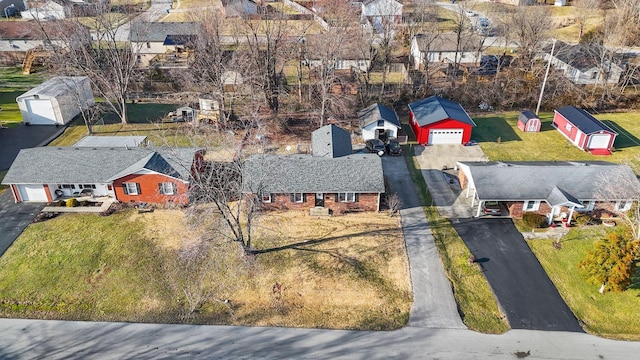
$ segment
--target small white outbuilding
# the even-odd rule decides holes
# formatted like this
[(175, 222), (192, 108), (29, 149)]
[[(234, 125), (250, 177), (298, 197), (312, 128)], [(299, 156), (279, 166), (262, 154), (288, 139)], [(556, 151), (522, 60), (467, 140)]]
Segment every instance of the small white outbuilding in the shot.
[(94, 103), (94, 98), (89, 79), (87, 76), (69, 77), (65, 76), (52, 78), (16, 98), (22, 117), (24, 123), (28, 125), (64, 125), (69, 122), (83, 110), (91, 107)]

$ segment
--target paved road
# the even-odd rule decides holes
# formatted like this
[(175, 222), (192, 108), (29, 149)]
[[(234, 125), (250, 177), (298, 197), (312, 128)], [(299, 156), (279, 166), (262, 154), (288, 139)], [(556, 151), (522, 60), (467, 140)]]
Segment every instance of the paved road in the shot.
[(446, 277), (430, 230), (414, 184), (409, 173), (403, 157), (393, 157), (385, 156), (382, 158), (385, 175), (401, 200), (401, 208), (400, 212), (405, 240), (409, 259), (414, 296), (414, 301), (410, 313), (409, 326), (418, 327), (455, 328), (460, 329), (465, 328), (460, 318), (450, 283)]
[(10, 190), (6, 190), (4, 193), (0, 194), (0, 258), (32, 220), (41, 210), (45, 204), (41, 203), (25, 203), (15, 204)]
[(514, 330), (502, 335), (487, 335), (461, 329), (437, 329), (409, 327), (389, 332), (369, 332), (281, 328), (113, 323), (72, 322), (0, 319), (0, 359), (224, 359), (443, 359), (561, 359), (626, 360), (636, 358), (640, 349), (640, 343), (607, 340), (581, 333)]
[(463, 219), (453, 225), (476, 258), (483, 270), (512, 328), (522, 329), (583, 332), (575, 317), (563, 300), (521, 235), (514, 226), (511, 219), (497, 219), (477, 218), (475, 219)]
[(64, 126), (26, 126), (21, 124), (20, 126), (4, 129), (0, 129), (0, 170), (8, 169), (20, 150), (24, 148), (28, 148), (45, 145), (61, 134), (65, 128)]

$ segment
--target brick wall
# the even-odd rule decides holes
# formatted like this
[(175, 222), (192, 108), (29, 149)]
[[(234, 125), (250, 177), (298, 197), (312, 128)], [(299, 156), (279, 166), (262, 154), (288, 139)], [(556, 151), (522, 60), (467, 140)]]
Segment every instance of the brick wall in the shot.
[[(336, 202), (336, 194), (327, 192), (324, 196), (324, 207), (328, 208), (337, 214), (355, 211), (378, 211), (378, 193), (365, 193), (357, 194), (357, 202)], [(304, 202), (300, 203), (291, 202), (290, 194), (272, 194), (270, 203), (263, 203), (262, 206), (265, 209), (285, 209), (306, 210), (315, 206), (316, 197), (316, 193), (306, 193), (302, 195)]]
[[(146, 174), (140, 175), (136, 174), (132, 174), (116, 180), (113, 185), (117, 200), (121, 202), (138, 202), (161, 203), (171, 203), (184, 205), (189, 203), (187, 183), (173, 178), (158, 174)], [(160, 193), (158, 183), (170, 182), (176, 184), (176, 194), (172, 195), (164, 195)], [(136, 195), (125, 194), (122, 185), (124, 182), (138, 183), (140, 187), (140, 194)]]
[(462, 190), (466, 189), (468, 182), (468, 180), (463, 170), (459, 169), (458, 172), (458, 176), (460, 184)]

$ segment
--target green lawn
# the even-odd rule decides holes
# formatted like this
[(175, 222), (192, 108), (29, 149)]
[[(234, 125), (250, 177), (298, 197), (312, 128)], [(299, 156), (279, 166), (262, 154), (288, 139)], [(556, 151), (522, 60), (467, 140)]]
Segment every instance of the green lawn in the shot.
[(531, 133), (523, 132), (517, 128), (517, 111), (494, 115), (473, 117), (477, 125), (472, 132), (472, 139), (476, 140), (490, 160), (495, 161), (576, 160), (589, 160), (610, 161), (624, 163), (640, 164), (640, 139), (640, 112), (614, 113), (605, 113), (594, 116), (616, 130), (620, 133), (614, 145), (617, 150), (610, 156), (594, 156), (579, 149), (567, 141), (565, 137), (551, 126), (553, 113), (541, 113), (542, 126), (540, 133)]
[(17, 126), (22, 120), (20, 112), (16, 101), (16, 97), (36, 86), (45, 80), (44, 75), (39, 73), (27, 75), (22, 75), (21, 67), (5, 67), (0, 69), (0, 109), (0, 122), (8, 127)]
[(153, 261), (155, 252), (151, 242), (141, 235), (142, 227), (140, 223), (129, 220), (131, 212), (122, 212), (104, 218), (98, 215), (73, 214), (63, 215), (47, 221), (30, 225), (0, 260), (0, 317), (26, 316), (36, 318), (61, 318), (82, 320), (133, 321), (165, 320), (163, 313), (154, 314), (155, 309), (165, 308), (169, 299), (164, 295), (164, 290), (156, 279), (162, 278), (157, 262)]
[(589, 284), (583, 279), (576, 265), (583, 259), (588, 249), (592, 248), (594, 242), (604, 235), (604, 230), (591, 228), (581, 229), (574, 228), (561, 241), (563, 246), (561, 250), (557, 250), (552, 244), (552, 240), (531, 240), (527, 242), (564, 299), (588, 332), (600, 336), (618, 339), (640, 341), (640, 277), (636, 277), (631, 289), (620, 293), (612, 293), (598, 294), (599, 285)]

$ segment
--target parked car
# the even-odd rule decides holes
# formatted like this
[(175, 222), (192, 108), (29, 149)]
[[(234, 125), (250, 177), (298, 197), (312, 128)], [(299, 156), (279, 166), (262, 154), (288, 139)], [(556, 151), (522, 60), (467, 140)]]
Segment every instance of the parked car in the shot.
[(469, 17), (473, 17), (478, 15), (474, 12), (470, 10), (465, 10), (465, 15)]
[(482, 27), (488, 27), (489, 25), (489, 20), (487, 18), (483, 17), (478, 19), (479, 25)]
[(391, 155), (402, 155), (402, 149), (397, 139), (389, 139), (389, 140), (386, 145), (386, 149), (388, 154)]
[(498, 201), (487, 201), (483, 203), (482, 210), (484, 214), (489, 215), (500, 215), (502, 214), (502, 210)]
[(366, 141), (366, 147), (369, 152), (373, 153), (377, 153), (380, 155), (384, 154), (385, 150), (385, 144), (379, 139), (370, 139)]

